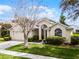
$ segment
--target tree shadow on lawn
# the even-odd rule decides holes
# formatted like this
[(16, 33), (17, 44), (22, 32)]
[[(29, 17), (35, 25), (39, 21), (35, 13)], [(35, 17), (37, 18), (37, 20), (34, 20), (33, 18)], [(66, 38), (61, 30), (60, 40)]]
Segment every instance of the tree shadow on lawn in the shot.
[(23, 44), (15, 46), (7, 49), (10, 50), (21, 52), (30, 53), (38, 55), (42, 55), (47, 56), (60, 58), (67, 59), (79, 59), (79, 49), (77, 48), (78, 49), (74, 48), (65, 48), (56, 46), (46, 45), (41, 45), (33, 44), (29, 45), (29, 48), (24, 48)]
[(43, 47), (37, 47), (27, 48), (29, 49), (25, 48), (23, 48), (19, 51), (21, 52), (25, 52), (34, 54), (47, 56), (54, 57), (56, 57), (66, 59), (79, 59), (79, 49), (65, 48), (54, 47), (50, 47), (46, 45)]

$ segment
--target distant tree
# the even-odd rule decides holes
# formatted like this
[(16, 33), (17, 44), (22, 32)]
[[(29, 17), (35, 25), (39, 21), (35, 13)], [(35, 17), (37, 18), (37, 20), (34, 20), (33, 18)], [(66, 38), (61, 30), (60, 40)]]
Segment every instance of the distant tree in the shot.
[(9, 29), (13, 26), (11, 24), (3, 23), (2, 22), (1, 29), (1, 35), (2, 37), (6, 36), (10, 36), (10, 32)]
[(7, 29), (9, 29), (13, 26), (10, 24), (4, 23), (6, 24), (2, 24), (2, 28)]

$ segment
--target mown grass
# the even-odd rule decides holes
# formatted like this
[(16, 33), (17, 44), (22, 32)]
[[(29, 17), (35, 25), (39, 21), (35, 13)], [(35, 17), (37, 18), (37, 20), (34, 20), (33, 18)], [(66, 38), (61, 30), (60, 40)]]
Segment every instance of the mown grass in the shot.
[(23, 44), (22, 44), (15, 46), (7, 49), (10, 50), (21, 52), (30, 53), (40, 55), (48, 56), (60, 58), (65, 59), (79, 59), (79, 49), (77, 48), (66, 47), (60, 46), (55, 46), (42, 44), (29, 44), (29, 48), (24, 48)]
[(5, 41), (4, 38), (0, 38), (0, 43)]
[(25, 58), (13, 56), (2, 54), (0, 54), (0, 59), (28, 59), (30, 58)]

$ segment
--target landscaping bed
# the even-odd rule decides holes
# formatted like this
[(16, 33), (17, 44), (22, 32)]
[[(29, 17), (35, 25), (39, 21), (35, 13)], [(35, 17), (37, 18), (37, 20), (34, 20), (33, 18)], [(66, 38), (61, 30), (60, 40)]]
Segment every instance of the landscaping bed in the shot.
[(29, 48), (24, 48), (23, 44), (17, 45), (7, 49), (10, 50), (15, 51), (28, 53), (40, 55), (47, 56), (55, 57), (59, 58), (68, 59), (79, 59), (79, 48), (74, 48), (70, 46), (66, 47), (68, 46), (56, 46), (44, 44), (31, 44), (33, 43), (29, 44)]

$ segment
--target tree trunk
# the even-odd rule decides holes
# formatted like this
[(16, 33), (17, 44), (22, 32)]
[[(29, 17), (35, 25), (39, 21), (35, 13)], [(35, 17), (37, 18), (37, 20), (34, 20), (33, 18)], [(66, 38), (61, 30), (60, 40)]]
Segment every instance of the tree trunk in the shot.
[(28, 48), (28, 44), (29, 46), (28, 41), (28, 37), (27, 37), (25, 38), (24, 39), (24, 47), (27, 48)]
[(27, 48), (28, 48), (28, 36), (25, 31), (24, 29), (23, 34), (24, 32), (24, 47)]

